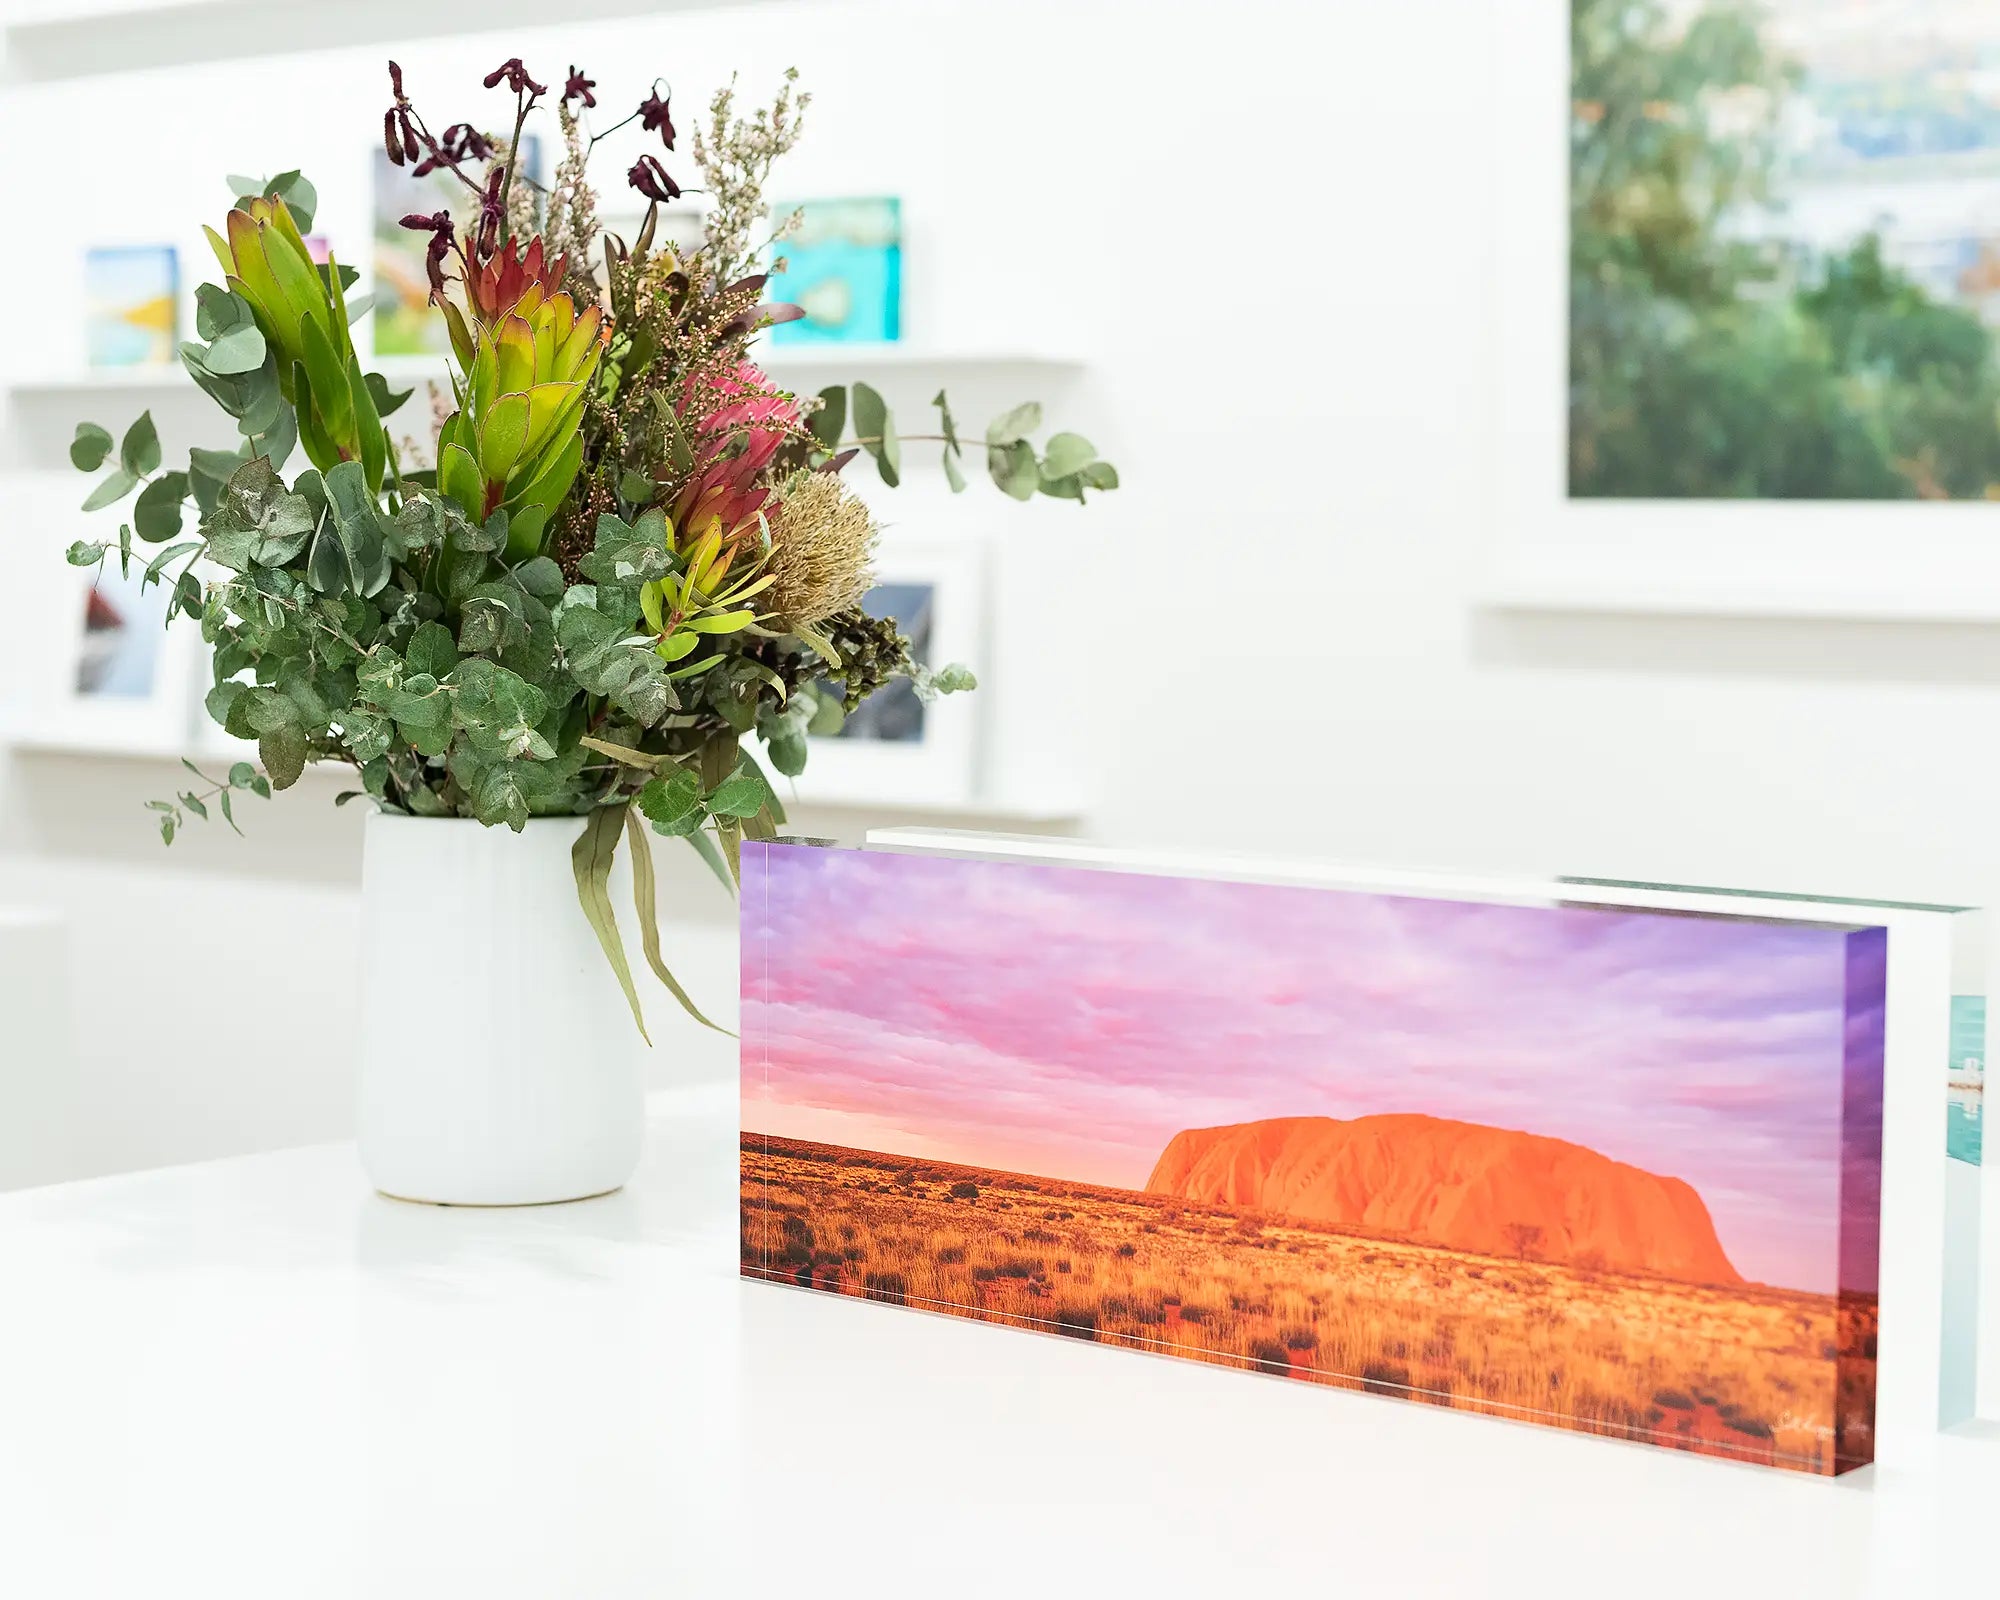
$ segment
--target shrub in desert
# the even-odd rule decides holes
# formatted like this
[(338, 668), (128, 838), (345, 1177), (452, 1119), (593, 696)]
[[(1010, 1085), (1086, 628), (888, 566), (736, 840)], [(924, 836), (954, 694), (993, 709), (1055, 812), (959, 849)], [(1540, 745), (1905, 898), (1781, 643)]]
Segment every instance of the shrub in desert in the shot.
[(975, 1283), (992, 1283), (996, 1277), (995, 1270), (989, 1266), (981, 1266), (973, 1268), (971, 1275)]
[(1099, 1332), (1099, 1318), (1096, 1308), (1068, 1303), (1057, 1306), (1047, 1319), (1055, 1332), (1064, 1336), (1087, 1340), (1096, 1340)]
[(1319, 1343), (1318, 1337), (1312, 1329), (1302, 1326), (1295, 1325), (1286, 1328), (1282, 1334), (1282, 1343), (1285, 1349), (1303, 1354), (1315, 1351)]
[(1045, 1270), (1040, 1261), (1021, 1257), (1007, 1257), (996, 1263), (993, 1269), (995, 1277), (1006, 1279), (1025, 1280), (1044, 1275)]
[(800, 1217), (788, 1216), (783, 1221), (780, 1259), (786, 1266), (799, 1266), (809, 1262), (815, 1248), (815, 1238), (811, 1229)]
[(1249, 1359), (1252, 1367), (1260, 1371), (1282, 1375), (1290, 1373), (1291, 1365), (1285, 1346), (1274, 1341), (1260, 1340), (1252, 1345)]
[(949, 1198), (956, 1200), (977, 1201), (981, 1195), (976, 1184), (969, 1181), (960, 1181), (951, 1185), (947, 1192)]
[(1071, 1273), (1073, 1269), (1072, 1264), (1068, 1259), (1060, 1259), (1055, 1264), (1055, 1269), (1057, 1273), (1066, 1275)]
[(865, 1297), (899, 1305), (907, 1304), (908, 1294), (907, 1280), (903, 1274), (892, 1272), (868, 1272), (863, 1277), (863, 1292)]
[(965, 1248), (961, 1246), (951, 1246), (938, 1249), (935, 1258), (939, 1265), (959, 1265), (965, 1262), (967, 1255)]
[(1137, 1254), (1137, 1246), (1127, 1242), (1119, 1244), (1114, 1253), (1118, 1259), (1133, 1259)]
[(1652, 1405), (1665, 1410), (1685, 1412), (1692, 1411), (1695, 1403), (1692, 1397), (1682, 1391), (1675, 1389), (1656, 1390), (1652, 1397)]
[(1411, 1388), (1409, 1369), (1405, 1365), (1387, 1360), (1377, 1359), (1365, 1363), (1360, 1374), (1364, 1390), (1374, 1393), (1402, 1394)]

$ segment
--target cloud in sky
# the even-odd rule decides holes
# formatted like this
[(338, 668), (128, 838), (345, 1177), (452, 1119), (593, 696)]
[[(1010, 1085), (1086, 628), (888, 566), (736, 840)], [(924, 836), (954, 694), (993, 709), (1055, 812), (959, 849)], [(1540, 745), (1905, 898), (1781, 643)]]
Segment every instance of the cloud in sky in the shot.
[(1175, 1132), (1275, 1116), (1419, 1112), (1563, 1138), (1694, 1185), (1709, 1206), (1725, 1248), (1747, 1278), (1830, 1291), (1838, 1269), (1844, 1060), (1849, 1054), (1848, 935), (1822, 926), (1576, 908), (1503, 906), (1031, 865), (793, 847), (746, 851), (743, 904), (746, 1128), (1136, 1189)]

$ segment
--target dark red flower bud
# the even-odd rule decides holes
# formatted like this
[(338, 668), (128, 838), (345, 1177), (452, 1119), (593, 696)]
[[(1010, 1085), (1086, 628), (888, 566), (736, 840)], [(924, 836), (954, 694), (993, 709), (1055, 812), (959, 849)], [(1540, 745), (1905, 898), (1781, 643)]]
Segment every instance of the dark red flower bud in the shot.
[(393, 95), (400, 104), (405, 98), (402, 75), (402, 68), (392, 59), (387, 63), (391, 79)]
[(397, 122), (397, 108), (391, 107), (384, 112), (384, 137), (386, 154), (392, 165), (400, 167), (406, 164)]
[(506, 181), (508, 169), (506, 165), (495, 162), (489, 168), (486, 188), (482, 197), (476, 246), (476, 256), (481, 262), (489, 257), (497, 245), (504, 220), (502, 194)]
[(571, 65), (562, 98), (565, 103), (580, 99), (585, 107), (595, 107), (597, 103), (593, 92), (597, 81), (587, 77), (580, 68)]
[(670, 116), (670, 95), (662, 97), (656, 82), (653, 92), (639, 105), (638, 112), (643, 128), (649, 132), (657, 131), (661, 134), (664, 147), (671, 151), (675, 148), (676, 130)]
[(446, 155), (454, 161), (469, 158), (484, 160), (493, 155), (494, 145), (479, 130), (469, 123), (448, 125), (441, 141)]
[(419, 159), (422, 153), (421, 143), (415, 130), (414, 119), (407, 110), (399, 108), (397, 114), (406, 159), (413, 162)]
[(545, 86), (534, 81), (527, 72), (519, 57), (509, 59), (486, 76), (483, 81), (484, 86), (490, 89), (505, 81), (513, 92), (517, 94), (528, 92), (538, 96), (546, 92)]
[(654, 156), (643, 155), (628, 172), (628, 184), (642, 195), (658, 203), (668, 202), (679, 197), (683, 192)]

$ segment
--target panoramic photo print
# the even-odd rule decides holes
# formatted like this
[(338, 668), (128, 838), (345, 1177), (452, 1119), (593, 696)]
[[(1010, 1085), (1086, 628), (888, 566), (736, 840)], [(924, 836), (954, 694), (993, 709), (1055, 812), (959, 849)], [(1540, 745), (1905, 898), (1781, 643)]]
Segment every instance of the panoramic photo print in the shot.
[(1582, 907), (1461, 902), (1020, 864), (746, 843), (743, 853), (742, 1272), (773, 1282), (1827, 1475), (1872, 1458), (1885, 935), (1879, 930)]

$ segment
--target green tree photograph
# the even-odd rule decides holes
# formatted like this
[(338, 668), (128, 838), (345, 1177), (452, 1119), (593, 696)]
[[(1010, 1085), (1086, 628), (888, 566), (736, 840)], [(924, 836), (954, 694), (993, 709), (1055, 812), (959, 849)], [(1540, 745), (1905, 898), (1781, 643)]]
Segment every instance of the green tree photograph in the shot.
[(2000, 499), (2000, 89), (2000, 6), (1962, 0), (1909, 0), (1894, 9), (1855, 0), (1572, 0), (1568, 493), (1577, 498)]

